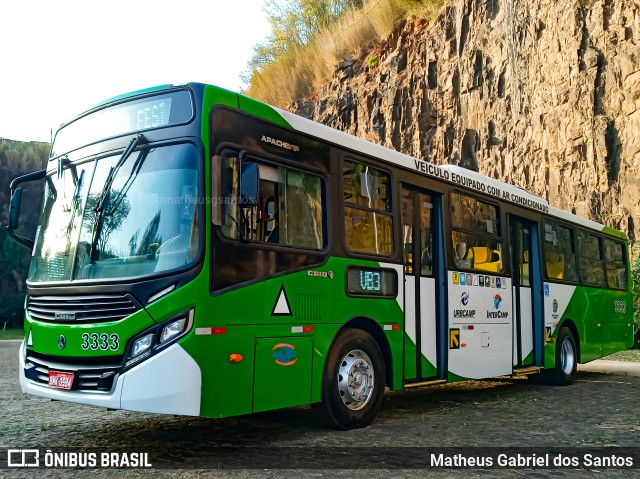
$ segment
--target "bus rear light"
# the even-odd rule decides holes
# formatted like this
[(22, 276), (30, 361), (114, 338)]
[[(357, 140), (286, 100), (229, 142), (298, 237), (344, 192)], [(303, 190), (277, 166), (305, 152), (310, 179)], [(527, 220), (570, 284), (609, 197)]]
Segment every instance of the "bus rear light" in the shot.
[(215, 328), (211, 328), (211, 334), (217, 335), (221, 335), (226, 334), (226, 328), (224, 327), (213, 327)]
[(237, 353), (232, 353), (229, 357), (229, 362), (234, 363), (238, 363), (242, 361), (244, 359), (242, 355)]
[(400, 330), (400, 325), (398, 324), (393, 324), (391, 325), (385, 325), (384, 324), (383, 329), (388, 331), (389, 330)]

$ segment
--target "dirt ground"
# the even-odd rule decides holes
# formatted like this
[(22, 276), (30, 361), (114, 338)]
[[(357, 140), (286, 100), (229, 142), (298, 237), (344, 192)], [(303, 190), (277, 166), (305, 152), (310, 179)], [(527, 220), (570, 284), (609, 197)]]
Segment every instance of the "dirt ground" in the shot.
[[(463, 475), (480, 478), (526, 477), (531, 478), (560, 477), (640, 477), (640, 471), (575, 469), (522, 470), (510, 469), (476, 469), (464, 470), (402, 469), (402, 454), (420, 454), (418, 447), (452, 447), (454, 452), (476, 447), (566, 447), (579, 448), (609, 446), (640, 448), (640, 377), (582, 373), (571, 387), (557, 387), (531, 384), (527, 380), (479, 381), (398, 392), (388, 392), (381, 412), (373, 424), (365, 429), (343, 432), (322, 429), (315, 424), (308, 408), (295, 408), (241, 417), (216, 420), (112, 411), (22, 395), (18, 381), (18, 342), (0, 340), (0, 447), (38, 448), (59, 451), (72, 448), (100, 451), (147, 451), (155, 464), (172, 465), (177, 469), (134, 470), (38, 470), (38, 477), (148, 477), (160, 478), (239, 477), (459, 477)], [(392, 446), (400, 457), (386, 469), (366, 469), (379, 451), (388, 451)], [(213, 458), (225, 446), (245, 446), (249, 452), (217, 461)], [(242, 465), (269, 464), (270, 458), (286, 468), (240, 469)], [(0, 477), (33, 477), (30, 471), (0, 470)], [(204, 460), (207, 468), (193, 469)]]

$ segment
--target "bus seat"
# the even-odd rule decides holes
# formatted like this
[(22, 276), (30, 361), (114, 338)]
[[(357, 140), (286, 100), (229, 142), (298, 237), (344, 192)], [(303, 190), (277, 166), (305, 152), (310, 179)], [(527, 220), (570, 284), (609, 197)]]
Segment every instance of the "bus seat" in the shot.
[(467, 250), (467, 246), (465, 242), (457, 242), (455, 246), (455, 251), (454, 251), (456, 258), (454, 259), (458, 260), (461, 260), (466, 259), (468, 248)]
[(455, 262), (457, 267), (462, 268), (466, 268), (471, 269), (473, 266), (473, 252), (467, 246), (466, 242), (457, 242), (454, 248)]
[(481, 247), (474, 247), (472, 248), (474, 260), (474, 265), (475, 269), (491, 272), (501, 272), (501, 258), (500, 251), (494, 250), (487, 246), (483, 246)]
[(485, 246), (480, 247), (472, 247), (474, 262), (476, 266), (481, 264), (488, 263), (490, 259), (490, 249)]
[(562, 254), (551, 251), (547, 251), (545, 257), (546, 257), (547, 273), (550, 278), (557, 279), (564, 279), (564, 258)]

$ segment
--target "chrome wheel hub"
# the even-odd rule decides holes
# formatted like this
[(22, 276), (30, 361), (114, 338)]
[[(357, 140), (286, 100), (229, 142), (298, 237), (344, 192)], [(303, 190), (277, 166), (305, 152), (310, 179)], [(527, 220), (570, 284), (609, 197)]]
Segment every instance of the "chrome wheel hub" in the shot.
[(371, 359), (363, 350), (355, 349), (346, 354), (342, 359), (339, 366), (337, 381), (339, 393), (344, 404), (347, 408), (354, 411), (362, 409), (371, 399), (374, 388), (374, 371)]
[(561, 366), (562, 370), (566, 375), (570, 375), (573, 371), (575, 364), (575, 354), (572, 342), (568, 338), (564, 338), (561, 348)]

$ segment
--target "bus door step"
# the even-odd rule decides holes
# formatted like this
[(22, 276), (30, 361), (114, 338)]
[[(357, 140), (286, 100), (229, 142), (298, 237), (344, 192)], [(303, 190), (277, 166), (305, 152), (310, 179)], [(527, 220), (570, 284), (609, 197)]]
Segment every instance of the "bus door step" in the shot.
[(512, 376), (514, 377), (518, 377), (539, 373), (542, 369), (542, 368), (535, 366), (533, 367), (529, 367), (517, 369), (514, 369), (513, 372)]

